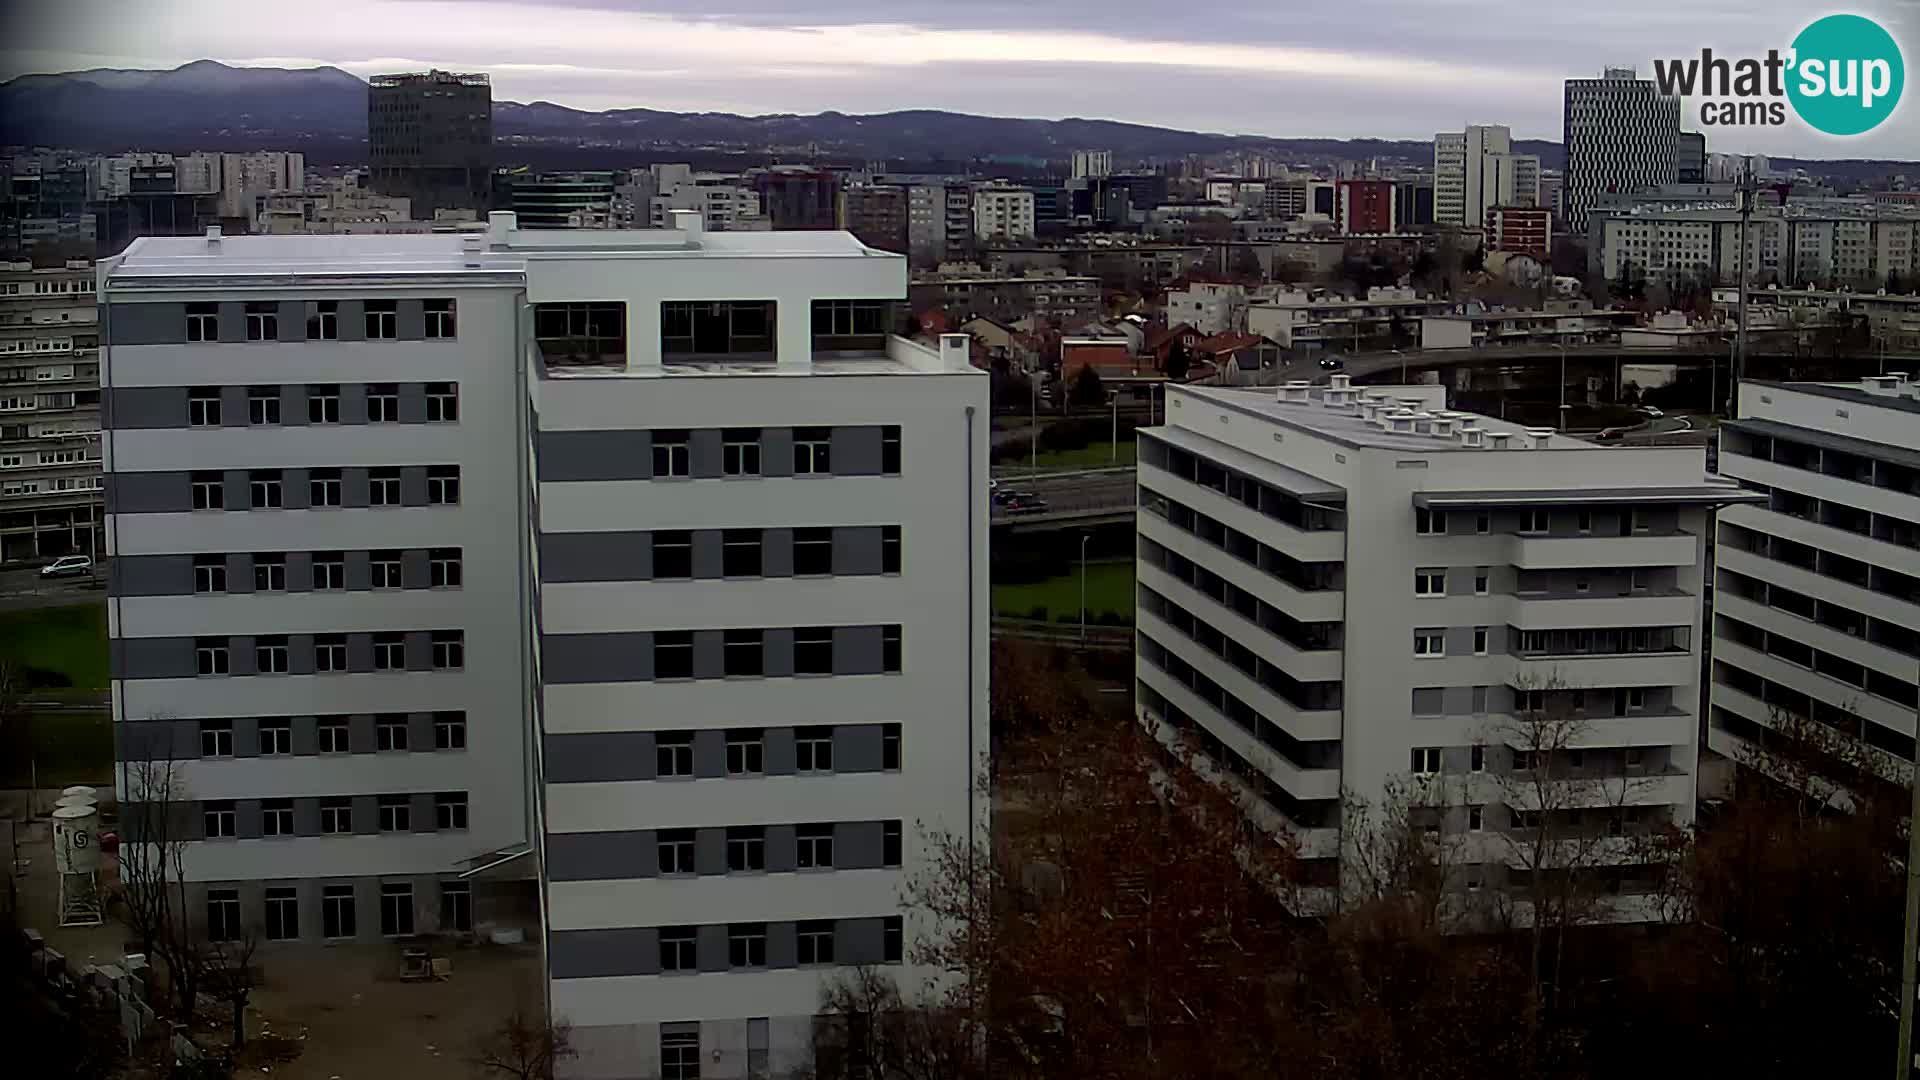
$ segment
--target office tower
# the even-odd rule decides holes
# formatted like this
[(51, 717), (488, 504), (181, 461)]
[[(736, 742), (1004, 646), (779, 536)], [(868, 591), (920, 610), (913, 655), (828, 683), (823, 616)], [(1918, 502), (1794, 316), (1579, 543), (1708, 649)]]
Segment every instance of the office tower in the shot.
[(840, 176), (832, 171), (808, 166), (776, 166), (750, 173), (752, 190), (759, 195), (761, 207), (775, 230), (831, 230), (837, 228)]
[(971, 785), (986, 748), (988, 385), (958, 334), (932, 348), (888, 336), (887, 309), (906, 292), (905, 259), (876, 253), (841, 233), (710, 233), (689, 210), (667, 231), (528, 231), (497, 211), (486, 234), (142, 240), (104, 271), (114, 602), (115, 714), (122, 745), (169, 747), (191, 791), (186, 902), (212, 919), (265, 923), (269, 936), (377, 941), (434, 930), (545, 932), (548, 1000), (592, 1075), (655, 1075), (721, 1059), (734, 1076), (806, 1065), (822, 981), (849, 964), (880, 964), (908, 988), (935, 974), (903, 964), (921, 927), (900, 899), (935, 829), (969, 838), (986, 813)]
[(99, 344), (93, 264), (78, 258), (61, 267), (34, 269), (28, 262), (0, 263), (0, 565), (46, 559), (68, 554), (98, 554), (102, 550)]
[(1472, 125), (1460, 133), (1439, 133), (1435, 138), (1434, 220), (1439, 224), (1478, 228), (1485, 220), (1487, 209), (1494, 206), (1536, 206), (1539, 186), (1539, 165), (1537, 156), (1513, 153), (1510, 129), (1503, 125)]
[(904, 254), (908, 252), (909, 199), (907, 189), (901, 186), (861, 184), (843, 187), (839, 194), (841, 227), (849, 231), (863, 243), (880, 250)]
[(1368, 178), (1336, 181), (1336, 221), (1343, 235), (1388, 234), (1396, 232), (1396, 214), (1395, 181)]
[(1074, 150), (1072, 160), (1072, 174), (1073, 178), (1094, 177), (1105, 177), (1112, 173), (1112, 154), (1110, 150)]
[(437, 209), (486, 210), (491, 197), (492, 139), (490, 82), (486, 74), (435, 72), (374, 76), (369, 83), (368, 108), (370, 182), (378, 194), (408, 197), (416, 219), (429, 220)]
[(1709, 749), (1740, 764), (1776, 728), (1796, 717), (1826, 731), (1857, 739), (1867, 761), (1894, 779), (1911, 758), (1917, 676), (1920, 672), (1920, 458), (1913, 434), (1920, 425), (1920, 381), (1899, 373), (1840, 383), (1742, 381), (1738, 417), (1723, 426), (1719, 470), (1759, 493), (1760, 502), (1723, 510), (1717, 532)]
[(510, 184), (511, 203), (520, 227), (530, 229), (611, 228), (615, 189), (615, 174), (611, 172), (558, 172), (515, 177)]
[[(1538, 769), (1573, 769), (1583, 786), (1548, 827), (1643, 833), (1693, 818), (1706, 535), (1712, 507), (1746, 494), (1707, 479), (1700, 447), (1610, 448), (1484, 416), (1447, 411), (1442, 387), (1353, 388), (1338, 374), (1324, 390), (1291, 383), (1278, 392), (1188, 386), (1171, 390), (1166, 426), (1140, 431), (1138, 702), (1142, 717), (1168, 732), (1186, 732), (1250, 798), (1257, 821), (1293, 830), (1330, 887), (1336, 882), (1342, 833), (1363, 823), (1343, 816), (1343, 797), (1381, 808), (1394, 785), (1447, 801), (1431, 822), (1458, 852), (1461, 889), (1520, 884), (1506, 869), (1536, 826), (1524, 779)], [(1547, 748), (1522, 737), (1538, 717), (1564, 724), (1565, 739)]]
[(908, 253), (913, 263), (919, 266), (936, 264), (945, 257), (947, 232), (946, 213), (947, 190), (944, 185), (915, 184), (907, 189), (907, 235)]
[(1679, 134), (1676, 163), (1676, 180), (1681, 183), (1703, 183), (1707, 181), (1706, 171), (1707, 153), (1704, 133), (1683, 131)]
[(1562, 218), (1569, 232), (1585, 233), (1588, 210), (1602, 193), (1629, 193), (1642, 187), (1674, 183), (1678, 178), (1680, 100), (1660, 95), (1652, 81), (1635, 78), (1633, 69), (1608, 69), (1603, 79), (1566, 79), (1564, 86), (1564, 143), (1566, 155)]
[[(1418, 178), (1397, 180), (1395, 190), (1395, 217), (1398, 227), (1404, 229), (1433, 224), (1435, 188), (1432, 178)], [(1270, 193), (1275, 185), (1269, 184), (1268, 189)]]

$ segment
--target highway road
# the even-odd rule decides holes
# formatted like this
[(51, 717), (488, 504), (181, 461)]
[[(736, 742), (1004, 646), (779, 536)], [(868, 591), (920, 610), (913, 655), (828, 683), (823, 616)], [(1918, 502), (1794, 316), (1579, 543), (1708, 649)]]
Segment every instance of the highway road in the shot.
[[(1135, 501), (1135, 472), (1130, 467), (1117, 470), (1070, 473), (1019, 479), (1008, 477), (998, 478), (1001, 489), (1032, 493), (1047, 503), (1045, 514), (1113, 510), (1132, 506)], [(996, 505), (991, 518), (994, 522), (1017, 521), (1040, 514), (1010, 514)]]
[(16, 610), (96, 602), (104, 599), (107, 568), (104, 561), (97, 565), (95, 579), (91, 581), (86, 577), (48, 579), (40, 577), (38, 567), (0, 571), (0, 610)]

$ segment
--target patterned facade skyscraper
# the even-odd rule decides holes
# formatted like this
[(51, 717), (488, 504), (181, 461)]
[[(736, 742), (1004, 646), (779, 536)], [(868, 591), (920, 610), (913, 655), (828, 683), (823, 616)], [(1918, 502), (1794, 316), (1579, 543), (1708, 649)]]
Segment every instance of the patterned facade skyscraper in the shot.
[(1680, 99), (1659, 94), (1653, 81), (1637, 79), (1634, 70), (1614, 68), (1599, 79), (1570, 79), (1565, 81), (1564, 142), (1567, 157), (1563, 195), (1563, 218), (1571, 232), (1585, 231), (1587, 211), (1602, 194), (1676, 182), (1678, 178)]

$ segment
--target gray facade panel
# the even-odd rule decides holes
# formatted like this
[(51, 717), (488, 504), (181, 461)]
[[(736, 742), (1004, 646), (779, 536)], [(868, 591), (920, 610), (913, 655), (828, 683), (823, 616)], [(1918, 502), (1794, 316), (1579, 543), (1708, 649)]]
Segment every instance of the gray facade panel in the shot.
[(114, 472), (105, 477), (106, 510), (111, 513), (168, 513), (189, 511), (192, 507), (190, 474), (185, 472)]
[(882, 460), (882, 432), (878, 426), (841, 427), (833, 428), (831, 447), (831, 467), (834, 475), (880, 475)]
[(365, 316), (364, 301), (343, 299), (337, 302), (337, 315), (338, 341), (360, 341), (365, 339)]
[(797, 966), (797, 935), (796, 924), (792, 922), (776, 922), (767, 924), (766, 960), (768, 969), (789, 969)]
[(146, 555), (142, 556), (121, 556), (112, 560), (109, 580), (110, 595), (120, 597), (190, 595), (194, 590), (193, 556), (188, 555)]
[(424, 299), (399, 299), (397, 303), (397, 332), (399, 340), (414, 341), (425, 340)]
[(765, 832), (765, 869), (771, 873), (791, 872), (796, 869), (797, 862), (796, 849), (797, 843), (795, 826), (788, 824), (767, 825)]
[(723, 531), (715, 529), (692, 530), (691, 539), (691, 564), (692, 576), (696, 579), (716, 579), (722, 577), (724, 550)]
[(721, 678), (724, 673), (724, 632), (719, 630), (700, 630), (693, 633), (693, 677), (697, 679)]
[(403, 588), (414, 589), (429, 588), (430, 579), (429, 552), (424, 549), (412, 549), (401, 552)]
[(235, 801), (236, 819), (236, 836), (241, 839), (259, 839), (263, 834), (262, 809), (260, 799), (243, 799)]
[(371, 552), (363, 550), (343, 551), (343, 580), (345, 589), (349, 591), (366, 591), (371, 589)]
[(292, 719), (292, 729), (291, 744), (294, 755), (307, 756), (319, 754), (317, 718), (312, 716), (297, 716)]
[(232, 720), (232, 729), (234, 756), (240, 758), (259, 757), (259, 717), (239, 717)]
[(836, 771), (849, 772), (881, 772), (882, 729), (880, 725), (866, 724), (862, 725), (841, 725), (833, 729), (834, 766)]
[(877, 526), (837, 527), (833, 529), (833, 574), (838, 575), (866, 575), (879, 574), (882, 568), (881, 539), (881, 528)]
[[(411, 795), (410, 820), (411, 832), (430, 832), (437, 831), (437, 820), (435, 794), (429, 792), (416, 792)], [(410, 733), (411, 745), (417, 748), (431, 747), (431, 723), (429, 718), (427, 739), (423, 744), (418, 738), (418, 731), (410, 722)]]
[(289, 673), (293, 675), (315, 675), (314, 636), (310, 634), (295, 634), (288, 637)]
[(297, 797), (293, 801), (296, 836), (320, 836), (319, 798), (315, 797)]
[(689, 434), (689, 472), (693, 478), (717, 478), (723, 475), (723, 433), (721, 429), (693, 429)]
[(277, 329), (279, 342), (302, 342), (306, 340), (306, 324), (305, 301), (297, 300), (283, 300), (278, 303)]
[(309, 422), (306, 385), (302, 384), (290, 384), (281, 386), (281, 404), (283, 424), (294, 426), (306, 426)]
[(109, 387), (102, 391), (102, 427), (113, 430), (184, 428), (188, 426), (188, 390), (184, 387)]
[[(352, 797), (351, 811), (353, 828), (356, 834), (374, 834), (379, 833), (378, 795), (357, 795)], [(368, 915), (377, 916), (377, 907), (369, 909)], [(377, 894), (374, 902), (377, 904)]]
[(428, 505), (427, 466), (403, 466), (400, 471), (400, 479), (402, 506), (419, 507)]
[(696, 928), (698, 970), (702, 972), (726, 971), (729, 965), (728, 946), (728, 928), (724, 925), (703, 925)]
[(368, 470), (364, 468), (344, 468), (341, 473), (342, 485), (342, 506), (348, 508), (367, 508), (370, 503), (370, 483)]
[(588, 930), (558, 930), (550, 933), (548, 941), (548, 964), (551, 977), (557, 979), (658, 974), (658, 931), (652, 928), (619, 928)]
[(791, 428), (762, 428), (762, 475), (770, 477), (784, 477), (792, 475), (793, 453), (793, 433)]
[(194, 639), (186, 637), (163, 638), (123, 638), (112, 642), (113, 677), (126, 679), (194, 677), (195, 671)]
[(219, 302), (218, 309), (218, 340), (223, 343), (237, 343), (246, 341), (245, 328), (245, 307), (244, 302)]
[(651, 439), (648, 431), (541, 431), (537, 439), (537, 475), (542, 482), (629, 480), (648, 479), (651, 474)]
[(244, 427), (248, 425), (248, 389), (244, 386), (226, 386), (219, 389), (222, 427)]
[[(434, 722), (432, 712), (409, 713), (407, 718), (409, 746), (416, 751), (425, 751), (434, 748)], [(431, 799), (427, 809), (432, 810)]]
[(398, 383), (398, 391), (399, 423), (426, 423), (426, 401), (425, 384), (416, 382)]
[(602, 533), (548, 533), (541, 536), (541, 573), (543, 581), (550, 583), (573, 582), (649, 580), (652, 576), (651, 535), (645, 532), (606, 532)]
[(351, 753), (374, 753), (377, 745), (376, 720), (373, 714), (355, 714), (348, 718), (349, 734), (349, 747)]
[(652, 636), (650, 632), (608, 634), (543, 634), (541, 641), (541, 667), (543, 678), (551, 683), (588, 683), (646, 681), (653, 679)]
[(224, 470), (223, 477), (225, 508), (231, 511), (251, 510), (250, 494), (248, 482), (248, 473), (244, 470)]
[(764, 770), (767, 775), (792, 775), (796, 768), (795, 732), (791, 727), (767, 728), (764, 734)]
[(884, 939), (883, 920), (878, 918), (837, 919), (835, 939), (835, 960), (842, 965), (861, 965), (882, 963), (884, 959)]
[(283, 471), (282, 484), (282, 496), (283, 506), (287, 509), (308, 509), (310, 505), (310, 471), (304, 468), (290, 468)]
[(834, 866), (840, 869), (874, 869), (884, 866), (884, 823), (878, 821), (837, 823), (834, 828)]
[(788, 577), (793, 575), (793, 530), (789, 528), (769, 528), (762, 531), (762, 574), (766, 577)]
[(793, 675), (793, 654), (794, 632), (792, 628), (769, 628), (763, 634), (763, 656), (764, 674), (769, 677), (784, 677)]
[(551, 879), (557, 881), (617, 880), (652, 877), (657, 866), (657, 850), (653, 833), (649, 830), (633, 831), (547, 834), (545, 853), (545, 867)]
[[(257, 674), (256, 661), (254, 650), (256, 641), (253, 636), (234, 636), (229, 638), (230, 646), (229, 651), (230, 673), (235, 676), (249, 676)], [(242, 721), (236, 721), (237, 730)], [(236, 729), (236, 742), (238, 734)]]
[(650, 732), (606, 732), (593, 733), (550, 734), (545, 737), (543, 769), (547, 783), (588, 782), (604, 782), (654, 779), (656, 770), (654, 734)]
[(833, 671), (835, 675), (858, 674), (877, 674), (883, 671), (883, 649), (882, 628), (878, 626), (844, 626), (833, 628), (834, 655), (833, 660)]
[[(368, 415), (366, 401), (366, 385), (361, 383), (348, 383), (340, 385), (339, 402), (340, 423), (345, 424), (364, 424), (368, 422)], [(356, 318), (356, 330), (359, 323)]]
[(427, 631), (408, 631), (405, 635), (404, 653), (407, 671), (423, 671), (432, 670), (432, 652), (431, 633)]
[(693, 748), (694, 764), (694, 777), (699, 778), (717, 778), (726, 776), (726, 732), (716, 729), (695, 731)]
[(312, 592), (313, 580), (312, 564), (313, 564), (312, 552), (288, 552), (286, 558), (287, 588), (289, 592)]
[(253, 559), (251, 553), (230, 553), (226, 556), (227, 586), (229, 592), (238, 593), (250, 593), (254, 591)]
[(111, 305), (108, 314), (109, 333), (105, 341), (110, 345), (186, 344), (186, 305), (182, 303), (116, 303)]

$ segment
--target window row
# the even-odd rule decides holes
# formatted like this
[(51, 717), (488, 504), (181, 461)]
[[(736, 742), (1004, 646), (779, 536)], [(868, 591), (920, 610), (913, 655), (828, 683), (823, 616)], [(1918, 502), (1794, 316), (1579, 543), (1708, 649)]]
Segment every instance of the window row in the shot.
[(1411, 692), (1410, 710), (1412, 717), (1512, 715), (1595, 720), (1646, 714), (1668, 714), (1676, 711), (1673, 687), (1595, 687), (1566, 689), (1516, 688), (1502, 684), (1440, 687), (1415, 687)]
[(1664, 746), (1642, 746), (1590, 748), (1560, 746), (1531, 748), (1519, 748), (1497, 742), (1459, 747), (1424, 746), (1411, 748), (1409, 772), (1416, 776), (1434, 776), (1445, 774), (1492, 772), (1542, 781), (1645, 774), (1667, 768), (1671, 748)]
[[(1886, 754), (1902, 763), (1913, 760), (1914, 736), (1862, 715), (1855, 707), (1857, 703), (1845, 700), (1834, 702), (1808, 694), (1716, 658), (1713, 664), (1714, 698), (1719, 699), (1721, 685), (1755, 699), (1771, 715), (1808, 718)], [(1772, 727), (1763, 726), (1716, 703), (1713, 709), (1713, 725), (1731, 731), (1757, 745), (1765, 745)], [(1875, 767), (1883, 767), (1888, 763), (1880, 762)]]
[(1912, 709), (1916, 700), (1916, 684), (1907, 680), (1810, 645), (1790, 636), (1766, 630), (1723, 614), (1716, 614), (1716, 636), (1720, 639), (1761, 652), (1795, 666), (1838, 681), (1859, 690), (1894, 703), (1901, 709)]
[(1848, 532), (1858, 536), (1909, 548), (1920, 548), (1920, 522), (1897, 516), (1862, 509), (1843, 502), (1810, 496), (1781, 487), (1748, 482), (1747, 486), (1768, 494), (1767, 509), (1804, 521)]
[(164, 556), (124, 556), (114, 565), (116, 595), (213, 595), (276, 592), (311, 592), (461, 588), (464, 578), (462, 549), (457, 548), (357, 551), (266, 552)]
[[(725, 775), (732, 777), (765, 775), (766, 731), (761, 728), (736, 728), (724, 732)], [(656, 779), (691, 778), (701, 774), (695, 766), (696, 733), (689, 731), (655, 732), (655, 775)], [(830, 725), (798, 727), (794, 729), (794, 770), (797, 774), (834, 772), (835, 729)], [(882, 770), (895, 771), (901, 768), (901, 724), (881, 724)]]
[[(554, 979), (653, 974), (669, 975), (836, 965), (895, 964), (904, 961), (903, 921), (899, 915), (876, 918), (809, 920), (793, 922), (754, 922), (553, 932), (551, 940), (551, 966)], [(666, 1071), (664, 1075), (695, 1076), (699, 1073)], [(682, 1025), (662, 1025), (663, 1032), (680, 1029)]]
[(1143, 561), (1166, 572), (1189, 587), (1237, 613), (1295, 648), (1309, 651), (1339, 649), (1343, 640), (1343, 625), (1336, 622), (1301, 622), (1217, 574), (1144, 536), (1139, 538), (1139, 553)]
[[(327, 884), (320, 887), (317, 906), (319, 912), (318, 927), (303, 923), (302, 893), (306, 891), (308, 904), (315, 900), (311, 892), (298, 886), (270, 885), (264, 889), (259, 914), (246, 913), (238, 888), (209, 887), (205, 898), (207, 935), (210, 941), (238, 941), (255, 926), (266, 941), (298, 941), (312, 938), (315, 929), (323, 940), (352, 940), (361, 936), (356, 886), (349, 884)], [(418, 916), (416, 889), (414, 882), (381, 882), (378, 886), (378, 933), (384, 937), (404, 937), (424, 932), (471, 933), (474, 928), (473, 900), (470, 883), (459, 881), (438, 882), (437, 921), (429, 927)]]
[(1678, 511), (1670, 508), (1587, 509), (1555, 508), (1507, 508), (1455, 511), (1415, 507), (1415, 533), (1422, 536), (1516, 534), (1524, 536), (1609, 536), (1668, 535), (1678, 531)]
[(466, 830), (469, 826), (468, 793), (446, 792), (245, 800), (208, 800), (197, 803), (198, 831), (189, 819), (187, 839), (206, 840)]
[(543, 771), (547, 783), (589, 783), (844, 774), (896, 771), (902, 767), (902, 725), (895, 723), (851, 724), (791, 727), (741, 727), (687, 731), (628, 731), (548, 734), (544, 740)]
[(1341, 765), (1341, 744), (1336, 740), (1313, 741), (1301, 740), (1279, 727), (1276, 723), (1154, 639), (1141, 632), (1139, 636), (1138, 658), (1192, 693), (1206, 705), (1256, 739), (1295, 769), (1335, 769)]
[[(455, 300), (442, 298), (415, 302), (375, 299), (356, 301), (320, 300), (285, 302), (275, 300), (234, 303), (202, 302), (185, 304), (185, 340), (191, 344), (240, 341), (261, 343), (306, 340), (455, 340), (457, 333)], [(305, 326), (293, 320), (303, 313)], [(413, 326), (416, 311), (420, 322)]]
[(1248, 678), (1298, 710), (1338, 710), (1342, 700), (1342, 684), (1337, 681), (1304, 682), (1295, 678), (1249, 648), (1236, 637), (1229, 635), (1148, 586), (1141, 584), (1138, 588), (1140, 607), (1210, 653), (1224, 660)]
[(1298, 529), (1310, 531), (1338, 530), (1345, 528), (1345, 513), (1341, 509), (1312, 503), (1230, 468), (1170, 445), (1151, 435), (1142, 435), (1139, 440), (1142, 463), (1184, 480), (1208, 488), (1257, 512)]
[(816, 626), (686, 631), (667, 630), (621, 634), (542, 635), (542, 669), (548, 683), (644, 681), (900, 673), (903, 660), (902, 627), (898, 624), (856, 626)]
[(386, 507), (459, 504), (461, 500), (461, 471), (459, 465), (436, 465), (420, 467), (314, 468), (300, 470), (194, 471), (189, 476), (191, 507), (193, 511)]
[(1151, 715), (1166, 724), (1217, 769), (1233, 777), (1297, 826), (1304, 828), (1330, 828), (1339, 825), (1339, 799), (1299, 799), (1272, 779), (1265, 771), (1249, 762), (1204, 724), (1198, 722), (1144, 680), (1136, 680), (1137, 699)]
[(614, 533), (552, 533), (541, 536), (543, 578), (550, 582), (828, 576), (845, 576), (901, 573), (902, 531), (899, 525), (826, 527), (713, 529)]
[(1835, 551), (1816, 548), (1782, 536), (1773, 535), (1728, 522), (1722, 522), (1718, 537), (1726, 547), (1748, 553), (1876, 593), (1882, 593), (1909, 603), (1920, 604), (1920, 575), (1907, 573), (1847, 556)]
[[(363, 671), (458, 670), (464, 669), (464, 632), (459, 630), (425, 631), (425, 642), (419, 640), (421, 632), (394, 631), (365, 633), (300, 635), (301, 643), (310, 648), (311, 665), (296, 664), (293, 635), (258, 635), (244, 645), (229, 637), (198, 637), (194, 639), (195, 675), (204, 676), (288, 674), (338, 674)], [(251, 671), (234, 663), (235, 655), (252, 655)]]
[(1296, 588), (1305, 591), (1337, 590), (1344, 586), (1344, 564), (1335, 562), (1303, 562), (1143, 484), (1139, 493), (1139, 507), (1176, 527)]
[(815, 426), (739, 428), (669, 428), (624, 430), (542, 430), (536, 454), (540, 480), (548, 482), (667, 479), (743, 479), (757, 477), (899, 475), (902, 469), (902, 437), (899, 425)]
[(1718, 579), (1722, 595), (1736, 596), (1823, 626), (1831, 630), (1920, 659), (1920, 628), (1911, 628), (1874, 616), (1867, 615), (1846, 604), (1817, 598), (1781, 585), (1722, 568)]
[(902, 821), (892, 820), (550, 834), (547, 840), (549, 872), (553, 879), (567, 881), (863, 869), (896, 869), (902, 866), (904, 834)]
[[(184, 421), (188, 427), (258, 426), (405, 423), (453, 423), (459, 421), (459, 391), (456, 382), (417, 383), (321, 384), (303, 385), (203, 386), (186, 389)], [(143, 426), (156, 426), (157, 417), (142, 417)], [(114, 397), (117, 404), (130, 394), (117, 390)], [(156, 397), (169, 391), (148, 391)]]
[[(286, 716), (140, 722), (137, 726), (178, 725), (170, 741), (155, 742), (154, 750), (167, 749), (176, 757), (227, 758), (242, 756), (291, 756), (422, 751), (450, 751), (467, 749), (467, 717), (463, 711), (451, 710), (426, 713), (385, 713), (356, 715)], [(134, 736), (165, 741), (168, 732), (155, 730)]]

